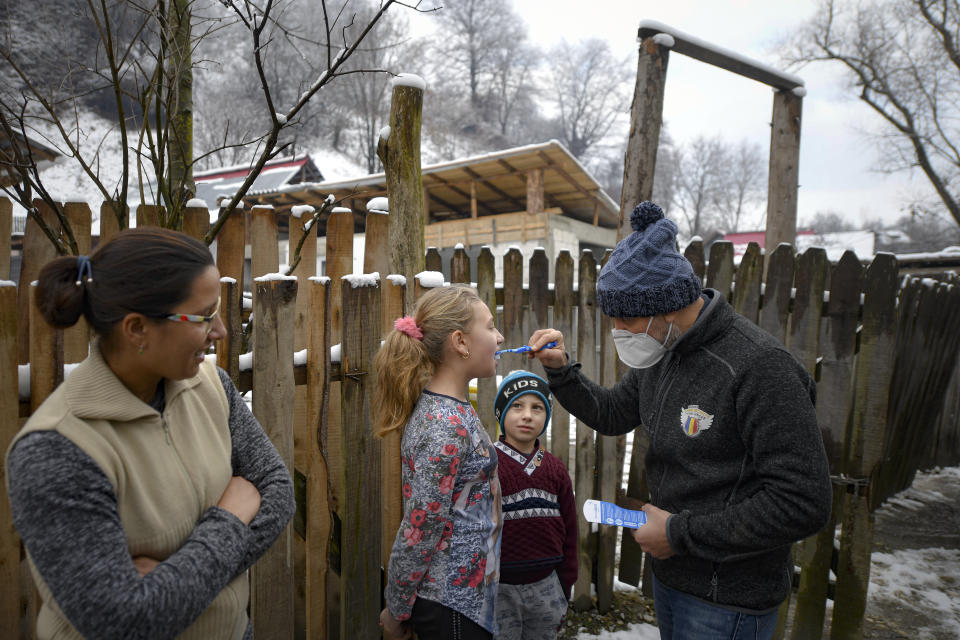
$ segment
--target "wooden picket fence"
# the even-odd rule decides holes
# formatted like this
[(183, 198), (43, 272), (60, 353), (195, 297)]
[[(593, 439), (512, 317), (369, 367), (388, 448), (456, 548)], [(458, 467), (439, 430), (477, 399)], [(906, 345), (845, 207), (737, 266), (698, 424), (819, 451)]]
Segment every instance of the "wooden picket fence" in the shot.
[[(251, 210), (252, 315), (246, 324), (242, 291), (246, 216), (233, 216), (218, 236), (217, 263), (222, 276), (222, 310), (228, 335), (216, 345), (217, 362), (244, 392), (251, 390), (254, 412), (294, 475), (298, 506), (294, 522), (251, 571), (251, 613), (257, 638), (377, 638), (384, 568), (401, 518), (399, 435), (377, 440), (372, 431), (373, 357), (394, 319), (403, 313), (406, 286), (424, 292), (419, 280), (352, 278), (353, 213), (332, 213), (326, 226), (326, 277), (315, 277), (316, 235), (308, 234), (294, 278), (255, 278), (279, 270), (277, 215), (267, 207)], [(919, 281), (901, 286), (895, 257), (880, 254), (866, 269), (851, 252), (832, 266), (820, 248), (795, 256), (790, 246), (781, 246), (765, 261), (754, 244), (735, 268), (730, 244), (714, 244), (708, 264), (698, 242), (685, 252), (707, 285), (726, 295), (737, 310), (779, 338), (819, 381), (818, 414), (836, 482), (834, 524), (843, 526), (834, 586), (829, 579), (834, 537), (833, 526), (797, 547), (800, 573), (792, 638), (820, 637), (828, 596), (834, 598), (834, 636), (856, 638), (864, 607), (872, 536), (870, 513), (880, 486), (895, 488), (934, 452), (946, 459), (958, 440), (956, 429), (935, 428), (921, 436), (910, 414), (917, 407), (894, 388), (901, 367), (929, 366), (934, 369), (912, 384), (946, 389), (956, 360), (918, 360), (917, 350), (949, 351), (950, 310), (957, 310), (959, 288)], [(538, 249), (525, 267), (518, 249), (503, 257), (503, 283), (494, 282), (494, 256), (484, 247), (476, 261), (475, 274), (464, 249), (455, 250), (449, 270), (453, 282), (472, 283), (496, 317), (509, 346), (524, 344), (532, 329), (551, 325), (564, 332), (572, 356), (583, 363), (584, 374), (606, 385), (616, 381), (619, 368), (607, 320), (597, 311), (595, 282), (600, 260), (585, 250), (576, 265), (567, 251), (555, 256), (552, 288), (547, 254)], [(20, 287), (0, 285), (0, 446), (4, 449), (20, 425), (62, 379), (64, 362), (78, 362), (87, 352), (86, 328), (56, 331), (37, 318), (28, 285), (49, 255), (35, 225), (27, 225)], [(634, 432), (627, 487), (620, 487), (627, 439), (600, 437), (578, 420), (571, 435), (569, 414), (556, 405), (547, 445), (572, 471), (578, 507), (591, 496), (630, 505), (645, 498), (642, 428)], [(31, 637), (37, 603), (6, 501), (0, 501), (0, 638)], [(612, 605), (617, 529), (604, 527), (596, 535), (581, 521), (580, 578), (574, 588), (575, 608), (591, 607), (591, 576), (596, 566), (596, 606), (605, 611)], [(388, 273), (387, 216), (367, 216), (364, 273)], [(637, 584), (643, 573), (642, 554), (627, 534), (620, 548), (619, 580)], [(484, 423), (493, 434), (494, 379), (478, 380), (475, 404)], [(31, 365), (30, 397), (18, 397), (18, 363)], [(90, 212), (86, 205), (70, 205), (75, 228), (89, 228)], [(499, 371), (538, 366), (512, 355), (504, 358)], [(194, 236), (206, 232), (201, 211), (186, 228)], [(296, 220), (290, 220), (290, 247), (305, 233)], [(9, 210), (0, 198), (0, 234), (8, 230)], [(427, 270), (441, 271), (439, 253), (427, 251)], [(150, 224), (150, 208), (142, 208), (140, 222)], [(240, 354), (251, 343), (252, 365)], [(917, 453), (907, 458), (890, 454), (906, 449)], [(0, 271), (10, 261), (0, 254)]]

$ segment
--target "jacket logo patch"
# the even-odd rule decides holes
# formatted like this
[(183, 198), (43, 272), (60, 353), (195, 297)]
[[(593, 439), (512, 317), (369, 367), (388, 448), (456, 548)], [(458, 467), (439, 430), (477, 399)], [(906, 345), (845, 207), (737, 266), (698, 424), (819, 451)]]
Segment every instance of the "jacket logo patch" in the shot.
[(705, 412), (696, 405), (691, 405), (681, 411), (680, 421), (683, 432), (689, 437), (695, 437), (712, 426), (714, 416)]

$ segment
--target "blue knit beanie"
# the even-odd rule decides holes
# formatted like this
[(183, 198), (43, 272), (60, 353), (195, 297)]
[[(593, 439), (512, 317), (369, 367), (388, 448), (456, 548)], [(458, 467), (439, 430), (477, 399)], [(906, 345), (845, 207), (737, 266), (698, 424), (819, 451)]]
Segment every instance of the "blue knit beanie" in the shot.
[(701, 284), (690, 263), (676, 248), (677, 225), (665, 217), (661, 208), (652, 202), (646, 201), (636, 206), (631, 215), (632, 233), (617, 244), (597, 280), (597, 295), (599, 307), (604, 314), (613, 318), (651, 317), (677, 311), (691, 305), (701, 295)]
[(494, 402), (495, 416), (498, 422), (500, 433), (504, 433), (503, 425), (507, 411), (514, 401), (523, 395), (532, 394), (538, 395), (545, 407), (546, 417), (542, 430), (538, 436), (544, 433), (550, 420), (551, 410), (549, 385), (543, 378), (531, 372), (523, 370), (517, 370), (504, 377), (497, 391)]

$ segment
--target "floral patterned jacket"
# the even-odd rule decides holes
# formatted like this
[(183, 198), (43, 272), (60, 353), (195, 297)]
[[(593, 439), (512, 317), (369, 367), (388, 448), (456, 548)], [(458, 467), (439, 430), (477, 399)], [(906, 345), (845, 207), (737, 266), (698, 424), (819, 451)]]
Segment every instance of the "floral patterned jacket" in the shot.
[(422, 597), (457, 611), (491, 632), (495, 632), (495, 605), (499, 568), (502, 522), (500, 488), (497, 473), (498, 458), (495, 448), (471, 405), (451, 397), (424, 391), (405, 428), (402, 444), (404, 516), (392, 548), (385, 592), (386, 606), (397, 620), (410, 618), (415, 599)]

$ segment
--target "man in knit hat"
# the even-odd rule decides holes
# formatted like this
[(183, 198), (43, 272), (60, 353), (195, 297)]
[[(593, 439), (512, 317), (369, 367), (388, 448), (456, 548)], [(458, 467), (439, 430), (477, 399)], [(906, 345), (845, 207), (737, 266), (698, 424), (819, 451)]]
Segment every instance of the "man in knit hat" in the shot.
[[(789, 594), (793, 573), (791, 543), (817, 533), (829, 520), (832, 496), (828, 464), (814, 408), (816, 387), (810, 375), (776, 339), (733, 310), (719, 291), (701, 289), (700, 280), (676, 246), (677, 228), (653, 202), (639, 204), (630, 218), (634, 232), (619, 243), (597, 279), (597, 298), (601, 311), (614, 320), (613, 336), (619, 357), (630, 369), (614, 387), (604, 388), (587, 379), (565, 353), (562, 333), (553, 329), (537, 330), (528, 341), (546, 371), (552, 393), (568, 411), (603, 435), (622, 435), (642, 424), (650, 442), (645, 461), (651, 501), (643, 507), (648, 521), (632, 535), (653, 559), (655, 605), (662, 639), (772, 638), (779, 606)], [(557, 347), (537, 351), (552, 340)]]

